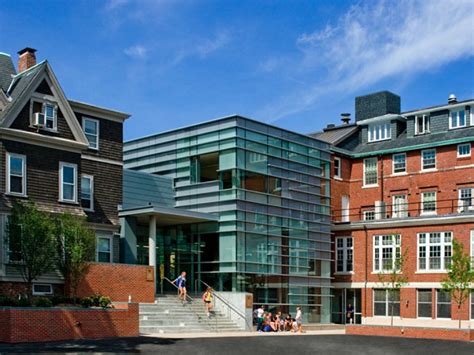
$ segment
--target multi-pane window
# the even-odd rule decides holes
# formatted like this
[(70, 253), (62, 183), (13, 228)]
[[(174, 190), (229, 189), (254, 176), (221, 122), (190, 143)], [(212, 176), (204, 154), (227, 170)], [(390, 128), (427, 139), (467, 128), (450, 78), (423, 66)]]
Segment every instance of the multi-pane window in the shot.
[(466, 118), (465, 111), (463, 110), (459, 110), (450, 112), (449, 127), (451, 129), (463, 127), (467, 126), (466, 125)]
[(431, 191), (427, 192), (423, 192), (421, 195), (422, 204), (421, 205), (421, 214), (435, 214), (436, 212), (436, 192), (434, 191)]
[(400, 195), (394, 195), (393, 197), (393, 201), (392, 214), (393, 218), (404, 218), (408, 216), (408, 208), (407, 195), (403, 194), (398, 194)]
[(45, 104), (44, 107), (45, 123), (45, 127), (48, 129), (56, 129), (56, 123), (55, 125), (56, 119), (56, 107), (50, 104)]
[(15, 194), (20, 195), (26, 195), (26, 157), (23, 155), (7, 153), (7, 193)]
[(397, 268), (401, 253), (401, 236), (396, 234), (392, 235), (380, 235), (374, 236), (374, 271), (379, 272), (387, 271), (391, 271)]
[(367, 221), (370, 220), (375, 220), (375, 211), (373, 210), (367, 210), (369, 211), (364, 211), (363, 214), (363, 219)]
[(421, 115), (415, 117), (415, 134), (422, 134), (429, 133), (430, 131), (430, 116), (428, 115)]
[(459, 144), (457, 147), (457, 157), (461, 158), (464, 157), (470, 157), (471, 155), (471, 143), (466, 143), (468, 144)]
[(452, 250), (452, 232), (433, 232), (431, 233), (420, 233), (417, 235), (418, 239), (418, 270), (423, 271), (444, 271), (448, 269), (451, 262)]
[(85, 118), (84, 116), (83, 121), (83, 129), (86, 137), (89, 143), (89, 148), (94, 149), (98, 149), (99, 147), (99, 121), (95, 119)]
[(347, 272), (353, 272), (353, 241), (352, 237), (340, 237), (336, 239), (336, 272), (342, 273)]
[(334, 177), (337, 178), (341, 178), (341, 159), (339, 158), (334, 158)]
[(109, 237), (98, 237), (97, 240), (97, 261), (100, 262), (105, 262), (110, 263), (112, 260), (111, 242), (111, 238)]
[(417, 317), (424, 318), (431, 318), (432, 316), (432, 290), (430, 289), (421, 289), (417, 290)]
[(422, 170), (425, 170), (432, 169), (436, 168), (436, 150), (434, 149), (429, 149), (427, 150), (423, 150), (422, 153)]
[(372, 158), (370, 158), (364, 159), (364, 171), (363, 182), (364, 186), (376, 185), (378, 182), (378, 162), (376, 157)]
[(401, 173), (405, 173), (406, 171), (406, 155), (405, 153), (402, 153), (398, 154), (394, 154), (393, 157), (393, 172), (394, 174)]
[(400, 290), (374, 289), (374, 316), (400, 316)]
[(60, 162), (60, 201), (69, 202), (76, 202), (77, 198), (76, 196), (77, 174), (77, 166), (74, 164)]
[(474, 319), (474, 291), (471, 291), (470, 298), (470, 303), (471, 305), (470, 304), (471, 314), (471, 319)]
[(369, 125), (368, 130), (368, 141), (371, 142), (379, 141), (389, 139), (391, 138), (391, 124), (389, 123), (381, 123), (383, 124), (379, 124)]
[(94, 209), (93, 202), (93, 176), (87, 175), (82, 175), (81, 180), (81, 206), (86, 210), (92, 211)]
[(442, 290), (437, 290), (437, 310), (436, 317), (439, 318), (451, 318), (451, 294)]
[(474, 270), (474, 230), (471, 230), (471, 255), (471, 268), (473, 268)]
[(464, 212), (474, 208), (474, 194), (473, 192), (474, 188), (463, 188), (459, 189), (459, 201), (458, 199), (459, 212)]

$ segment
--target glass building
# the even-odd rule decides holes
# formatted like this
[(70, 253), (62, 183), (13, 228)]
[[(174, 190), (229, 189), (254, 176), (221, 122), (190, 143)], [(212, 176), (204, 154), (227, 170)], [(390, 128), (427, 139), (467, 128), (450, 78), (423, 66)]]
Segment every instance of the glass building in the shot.
[[(125, 262), (155, 264), (161, 277), (173, 278), (182, 270), (187, 271), (190, 289), (198, 291), (197, 279), (201, 279), (219, 290), (232, 291), (245, 291), (253, 293), (255, 305), (265, 304), (270, 309), (294, 312), (297, 305), (302, 306), (307, 322), (330, 322), (330, 266), (331, 260), (329, 171), (330, 167), (329, 145), (316, 139), (239, 116), (231, 116), (126, 142), (124, 146), (124, 160), (126, 169), (152, 174), (154, 182), (147, 185), (136, 172), (125, 174), (124, 186), (127, 190), (127, 174), (134, 187), (125, 192), (122, 216), (125, 222), (123, 235), (125, 246), (122, 258)], [(156, 264), (150, 263), (150, 242), (150, 233), (156, 236)], [(141, 202), (134, 201), (140, 194), (144, 195)], [(159, 190), (162, 196), (150, 197)], [(152, 213), (155, 228), (149, 223)], [(158, 283), (157, 290), (167, 287)], [(149, 194), (138, 191), (149, 188)], [(173, 218), (172, 211), (178, 213)]]

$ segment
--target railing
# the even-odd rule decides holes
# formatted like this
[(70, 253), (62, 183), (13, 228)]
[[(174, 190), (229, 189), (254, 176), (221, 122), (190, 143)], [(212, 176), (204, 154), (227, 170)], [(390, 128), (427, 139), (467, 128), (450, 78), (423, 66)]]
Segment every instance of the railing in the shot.
[(249, 323), (245, 315), (241, 313), (238, 309), (222, 296), (217, 292), (210, 286), (207, 283), (200, 279), (196, 279), (195, 282), (196, 283), (195, 288), (197, 291), (198, 287), (198, 283), (202, 283), (206, 288), (211, 288), (213, 291), (213, 295), (218, 299), (226, 306), (229, 311), (230, 315), (233, 312), (239, 317), (244, 320), (245, 323), (247, 327), (247, 331), (252, 329), (252, 324)]
[(438, 215), (436, 216), (449, 215), (459, 215), (469, 213), (474, 213), (474, 200), (456, 199), (440, 199), (427, 201), (409, 202), (401, 202), (393, 204), (369, 205), (345, 209), (338, 209), (332, 210), (332, 221), (337, 223), (344, 222), (367, 221), (393, 219), (399, 219), (419, 217)]
[[(179, 287), (172, 281), (165, 277), (161, 280), (164, 280), (168, 282), (168, 283), (172, 285), (179, 291)], [(201, 316), (191, 308), (189, 308), (192, 312), (197, 318), (200, 323), (203, 320)], [(193, 298), (191, 297), (186, 293), (186, 300), (188, 300), (188, 303), (193, 303)], [(211, 330), (214, 330), (216, 333), (217, 331), (217, 324), (212, 327), (210, 322), (206, 323), (211, 327)], [(162, 293), (163, 295), (163, 291), (162, 289)]]

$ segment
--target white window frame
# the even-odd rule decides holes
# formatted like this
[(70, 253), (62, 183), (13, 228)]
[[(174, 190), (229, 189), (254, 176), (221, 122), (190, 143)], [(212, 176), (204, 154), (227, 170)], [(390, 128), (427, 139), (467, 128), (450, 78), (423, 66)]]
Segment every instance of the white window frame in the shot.
[[(458, 212), (460, 213), (462, 212), (474, 210), (474, 187), (462, 187), (458, 189)], [(467, 199), (466, 198), (462, 198), (463, 192), (465, 190), (470, 190), (470, 202), (467, 207), (467, 209), (465, 209), (463, 205), (463, 201)]]
[[(377, 187), (378, 185), (378, 158), (376, 157), (373, 157), (369, 158), (365, 158), (363, 161), (363, 187)], [(367, 184), (366, 181), (366, 162), (369, 161), (374, 161), (375, 159), (375, 167), (376, 177), (376, 181), (375, 183)]]
[[(100, 126), (100, 122), (99, 120), (88, 117), (84, 117), (83, 115), (82, 122), (82, 127), (84, 134), (86, 137), (88, 141), (88, 145), (89, 149), (98, 150), (99, 150), (99, 136)], [(85, 125), (86, 121), (94, 122), (95, 123), (97, 128), (97, 132), (95, 136), (96, 141), (95, 144), (97, 146), (91, 146), (91, 143), (87, 135), (93, 135), (85, 132)]]
[[(447, 254), (449, 253), (449, 258), (452, 258), (453, 250), (452, 243), (453, 237), (453, 233), (450, 231), (445, 231), (443, 232), (425, 232), (417, 233), (417, 273), (444, 273), (448, 271), (449, 266), (446, 262)], [(431, 257), (431, 247), (439, 247), (440, 260), (439, 264), (441, 268), (432, 268), (430, 262), (433, 257)], [(420, 267), (421, 252), (421, 248), (424, 248), (425, 269)], [(435, 234), (439, 234), (439, 242), (431, 242), (431, 235)], [(425, 242), (421, 244), (420, 240), (423, 235)], [(449, 238), (448, 243), (446, 240)]]
[[(426, 288), (419, 288), (421, 289), (416, 289), (416, 318), (419, 319), (432, 319), (433, 301), (433, 293), (432, 289)], [(431, 309), (430, 315), (429, 317), (419, 316), (419, 292), (421, 291), (429, 291), (431, 295), (431, 303), (430, 301)], [(422, 302), (422, 304), (427, 304), (427, 302)]]
[[(383, 235), (373, 235), (373, 273), (390, 273), (395, 266), (396, 259), (401, 257), (401, 248), (402, 238), (400, 234), (387, 234)], [(383, 269), (383, 249), (387, 249), (391, 247), (392, 261), (392, 265), (391, 269)], [(384, 237), (391, 237), (391, 244), (384, 244)], [(378, 269), (376, 266), (376, 261), (378, 261)]]
[[(26, 155), (19, 154), (7, 152), (6, 155), (7, 162), (6, 163), (6, 193), (12, 195), (17, 196), (21, 196), (26, 197), (27, 195), (27, 164), (26, 159), (27, 161)], [(10, 164), (10, 160), (11, 156), (13, 158), (17, 158), (22, 159), (22, 174), (23, 172), (22, 181), (22, 193), (14, 192), (11, 191), (10, 180), (10, 173), (11, 169)]]
[[(421, 193), (421, 208), (420, 215), (436, 215), (437, 213), (437, 192), (435, 191), (426, 191)], [(425, 195), (428, 194), (434, 194), (434, 211), (428, 210), (429, 211), (425, 211)]]
[[(474, 230), (471, 230), (470, 233), (470, 249), (471, 263), (471, 267), (473, 267), (474, 269)], [(474, 314), (472, 315), (474, 316)], [(474, 319), (474, 317), (472, 318)]]
[(82, 178), (85, 178), (90, 180), (90, 186), (91, 190), (90, 195), (90, 208), (87, 208), (83, 207), (83, 210), (93, 212), (94, 210), (94, 176), (92, 175), (86, 174), (82, 174), (81, 177), (81, 204), (82, 202)]
[[(424, 115), (416, 116), (415, 117), (415, 135), (420, 135), (430, 133), (430, 115), (428, 114), (422, 114)], [(421, 118), (422, 120), (422, 131), (419, 131), (418, 126), (418, 122)]]
[[(471, 143), (463, 143), (465, 144), (461, 144), (457, 145), (457, 157), (460, 158), (470, 157), (471, 155), (471, 149), (472, 151)], [(467, 154), (460, 154), (460, 149), (461, 147), (465, 147), (468, 146), (469, 148), (469, 153)]]
[[(436, 300), (435, 305), (435, 318), (438, 319), (452, 319), (452, 309), (451, 307), (450, 313), (450, 317), (439, 317), (438, 312), (438, 296), (439, 292), (443, 292), (442, 291), (441, 289), (436, 289), (435, 295), (436, 293), (435, 300)], [(450, 305), (452, 305), (452, 296), (451, 298)]]
[[(405, 174), (407, 171), (407, 154), (405, 153), (397, 153), (392, 155), (392, 174), (395, 175)], [(404, 156), (404, 170), (402, 171), (395, 171), (396, 168), (395, 165), (396, 160), (395, 159), (396, 156)]]
[[(31, 100), (30, 107), (30, 125), (31, 123), (32, 125), (34, 112), (33, 111), (34, 103), (40, 103), (42, 106), (41, 113), (44, 114), (45, 120), (45, 126), (39, 129), (53, 132), (57, 132), (57, 121), (58, 107), (57, 103), (50, 101), (52, 100), (42, 99), (36, 97)], [(53, 127), (51, 128), (46, 127), (47, 121), (48, 121), (48, 117), (46, 114), (46, 105), (52, 106), (54, 111), (53, 116)]]
[[(408, 217), (408, 203), (407, 194), (397, 194), (392, 196), (392, 218), (404, 218)], [(403, 196), (404, 203), (399, 203), (398, 200)]]
[[(113, 235), (103, 234), (97, 234), (96, 237), (96, 261), (99, 262), (108, 264), (109, 263), (113, 263)], [(109, 251), (110, 256), (110, 260), (109, 262), (99, 261), (99, 240), (101, 239), (108, 239), (109, 241), (110, 253)]]
[[(449, 118), (449, 129), (455, 129), (462, 128), (467, 126), (467, 119), (466, 110), (464, 109), (456, 109), (458, 110), (454, 110), (450, 111)], [(460, 119), (459, 112), (462, 112), (460, 111), (464, 112), (464, 123), (462, 126), (460, 123)], [(453, 122), (454, 114), (456, 114), (455, 121), (456, 119), (456, 123), (457, 124), (453, 125)]]
[[(368, 211), (363, 211), (363, 220), (366, 221), (370, 221), (375, 220), (375, 216), (376, 216), (375, 210), (366, 210)], [(369, 215), (373, 217), (369, 218), (368, 217)]]
[(369, 143), (387, 140), (391, 140), (391, 123), (389, 122), (384, 122), (386, 123), (382, 123), (372, 124), (368, 126), (368, 141)]
[[(35, 295), (41, 296), (42, 295), (52, 295), (53, 293), (53, 288), (52, 284), (38, 283), (33, 283), (32, 288), (32, 294)], [(50, 290), (50, 291), (47, 292), (35, 291), (35, 286), (39, 286), (37, 285), (44, 286), (49, 286)]]
[[(77, 164), (70, 163), (64, 162), (60, 162), (59, 165), (59, 201), (61, 202), (72, 203), (77, 203), (77, 191), (78, 187), (77, 180)], [(64, 183), (63, 180), (63, 168), (65, 167), (69, 167), (74, 169), (74, 179), (73, 198), (72, 200), (64, 198), (63, 193), (64, 193), (63, 188)]]
[[(354, 252), (353, 237), (349, 236), (343, 237), (336, 237), (335, 244), (336, 255), (335, 260), (335, 274), (354, 274)], [(343, 270), (341, 271), (338, 270), (338, 262), (339, 260), (338, 255), (338, 251), (342, 251), (343, 257), (342, 255), (342, 260)], [(348, 256), (350, 253), (352, 257), (350, 263), (350, 271), (348, 267), (349, 265), (349, 261)], [(338, 246), (340, 240), (342, 242), (342, 246)], [(350, 239), (350, 247), (348, 242)]]
[[(436, 170), (437, 166), (436, 156), (437, 154), (436, 149), (432, 148), (434, 149), (426, 149), (421, 151), (421, 170), (424, 171), (431, 171)], [(425, 168), (424, 155), (425, 152), (431, 152), (434, 151), (434, 167), (431, 167)]]
[[(337, 157), (334, 157), (334, 178), (337, 179), (341, 179), (341, 159)], [(337, 173), (336, 175), (336, 171), (337, 169)], [(336, 163), (337, 161), (337, 165)]]
[[(390, 290), (389, 289), (377, 288), (373, 288), (372, 297), (373, 301), (372, 302), (372, 313), (374, 317), (390, 317), (391, 313), (391, 311), (390, 307), (391, 303), (389, 295)], [(378, 303), (382, 303), (375, 300), (376, 299), (375, 294), (376, 291), (385, 291), (385, 298), (384, 302), (385, 306), (385, 314), (383, 315), (376, 315), (375, 312), (375, 304)], [(401, 314), (401, 294), (400, 290), (392, 290), (394, 291), (398, 291), (399, 297), (399, 302), (398, 300), (399, 307), (399, 311)], [(400, 317), (400, 313), (399, 315), (394, 315), (394, 317)], [(395, 301), (394, 304), (396, 303)]]

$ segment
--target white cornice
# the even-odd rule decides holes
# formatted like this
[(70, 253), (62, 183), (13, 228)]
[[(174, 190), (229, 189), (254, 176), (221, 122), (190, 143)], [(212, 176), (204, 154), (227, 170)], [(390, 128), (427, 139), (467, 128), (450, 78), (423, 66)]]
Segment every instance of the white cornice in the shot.
[(112, 110), (107, 108), (100, 107), (85, 103), (73, 100), (69, 100), (69, 102), (74, 111), (87, 115), (90, 115), (95, 117), (109, 120), (119, 122), (123, 122), (131, 116), (130, 114)]
[(93, 156), (85, 154), (82, 154), (81, 158), (85, 160), (95, 161), (98, 162), (114, 165), (123, 166), (123, 161), (114, 160), (100, 157)]

